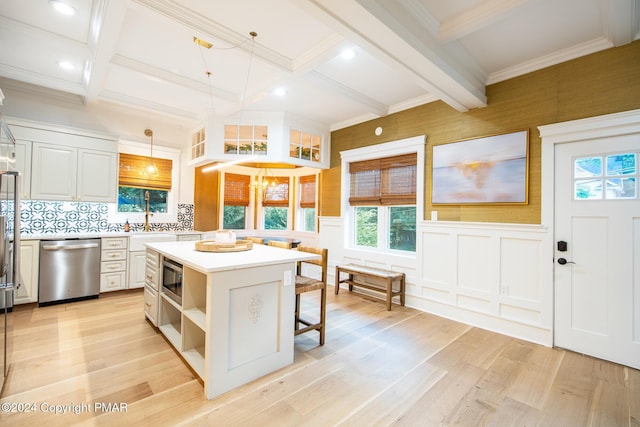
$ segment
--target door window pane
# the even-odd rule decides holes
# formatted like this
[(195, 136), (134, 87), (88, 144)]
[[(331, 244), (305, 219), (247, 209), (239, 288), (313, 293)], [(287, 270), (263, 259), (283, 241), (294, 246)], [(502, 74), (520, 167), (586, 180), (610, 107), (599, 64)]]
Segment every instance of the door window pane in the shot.
[(606, 180), (606, 199), (631, 199), (636, 198), (636, 182), (635, 178), (610, 178)]
[(585, 200), (602, 199), (602, 180), (577, 180), (575, 183), (575, 200)]
[(589, 157), (587, 158), (581, 158), (575, 160), (574, 178), (584, 178), (591, 177), (602, 176), (602, 157)]
[(628, 153), (624, 154), (620, 154), (607, 156), (607, 176), (626, 175), (632, 175), (636, 174), (636, 155), (633, 153)]

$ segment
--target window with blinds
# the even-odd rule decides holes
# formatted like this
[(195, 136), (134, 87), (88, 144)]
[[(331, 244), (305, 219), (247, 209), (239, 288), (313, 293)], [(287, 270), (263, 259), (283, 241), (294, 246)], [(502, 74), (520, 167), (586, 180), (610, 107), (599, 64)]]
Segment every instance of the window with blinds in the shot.
[[(163, 190), (167, 191), (171, 190), (172, 184), (172, 159), (155, 158), (124, 153), (119, 153), (119, 176), (118, 185), (122, 187), (142, 188), (146, 189)], [(149, 166), (153, 166), (157, 172), (149, 173)]]
[(412, 153), (403, 155), (349, 163), (350, 181), (350, 194), (349, 201), (351, 205), (408, 205), (416, 203), (417, 153)]
[(250, 176), (228, 173), (225, 174), (224, 195), (224, 204), (231, 206), (248, 206), (250, 202)]
[(263, 202), (263, 206), (289, 207), (289, 177), (275, 177), (269, 184), (268, 182), (264, 195)]
[(316, 177), (314, 174), (309, 176), (304, 176), (300, 177), (300, 191), (299, 202), (301, 208), (315, 208), (316, 200)]

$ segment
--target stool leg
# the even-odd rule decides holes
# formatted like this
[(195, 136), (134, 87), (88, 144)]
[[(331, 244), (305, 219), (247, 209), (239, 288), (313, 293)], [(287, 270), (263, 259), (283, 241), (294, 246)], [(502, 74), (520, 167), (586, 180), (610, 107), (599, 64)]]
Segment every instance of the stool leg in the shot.
[(386, 298), (387, 310), (391, 312), (392, 292), (392, 281), (389, 277), (386, 280), (386, 289), (387, 287)]
[(299, 328), (300, 310), (300, 294), (296, 294), (295, 297), (295, 324), (294, 329), (296, 332)]
[(321, 325), (319, 330), (320, 336), (319, 341), (320, 345), (324, 345), (325, 339), (326, 317), (326, 290), (327, 292), (326, 286), (321, 289), (320, 321)]
[(336, 295), (338, 295), (340, 286), (340, 268), (338, 267), (336, 267), (335, 276), (335, 280), (334, 291)]
[(403, 306), (405, 306), (405, 289), (406, 287), (405, 276), (403, 276), (402, 275), (400, 284), (401, 288), (401, 292), (400, 297), (402, 307)]

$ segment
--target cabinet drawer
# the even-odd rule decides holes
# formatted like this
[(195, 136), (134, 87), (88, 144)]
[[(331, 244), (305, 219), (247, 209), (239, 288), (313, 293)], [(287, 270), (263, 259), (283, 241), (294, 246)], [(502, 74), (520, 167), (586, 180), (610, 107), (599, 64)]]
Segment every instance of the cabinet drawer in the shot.
[(102, 249), (101, 260), (104, 261), (126, 260), (127, 250), (125, 249), (106, 250)]
[(119, 272), (109, 273), (104, 273), (100, 275), (100, 291), (103, 292), (115, 291), (116, 290), (125, 289), (126, 283), (126, 273), (123, 271)]
[(145, 283), (151, 285), (154, 289), (158, 289), (159, 278), (158, 271), (156, 268), (152, 267), (147, 264), (145, 272)]
[(180, 235), (177, 235), (177, 240), (180, 241), (197, 241), (202, 240), (202, 235), (200, 234), (184, 234)]
[(152, 266), (158, 268), (160, 263), (159, 257), (159, 253), (156, 252), (151, 250), (147, 250), (146, 253), (146, 262), (147, 266)]
[(158, 305), (158, 293), (152, 289), (145, 285), (144, 294), (144, 312), (147, 317), (157, 327)]
[(101, 273), (108, 273), (121, 271), (125, 271), (126, 269), (126, 262), (125, 260), (121, 260), (119, 261), (112, 261), (102, 262), (101, 265)]
[(122, 237), (118, 238), (102, 238), (102, 250), (127, 249), (128, 245), (128, 237)]

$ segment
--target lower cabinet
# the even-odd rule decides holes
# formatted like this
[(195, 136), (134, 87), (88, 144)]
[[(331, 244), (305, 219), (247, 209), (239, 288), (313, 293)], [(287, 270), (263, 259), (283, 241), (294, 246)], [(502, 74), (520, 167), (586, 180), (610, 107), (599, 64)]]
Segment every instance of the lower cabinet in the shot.
[(160, 254), (150, 249), (146, 250), (145, 264), (144, 311), (145, 315), (151, 322), (154, 326), (158, 326), (159, 300), (160, 267)]
[(101, 249), (100, 291), (101, 292), (106, 292), (126, 289), (127, 285), (126, 279), (127, 265), (127, 259), (128, 237), (115, 237), (113, 238), (102, 238)]
[(21, 304), (37, 302), (38, 298), (39, 256), (39, 240), (25, 240), (20, 242), (20, 286), (14, 294), (14, 304)]
[(146, 264), (146, 251), (130, 251), (129, 254), (128, 285), (128, 289), (141, 288), (145, 286)]

